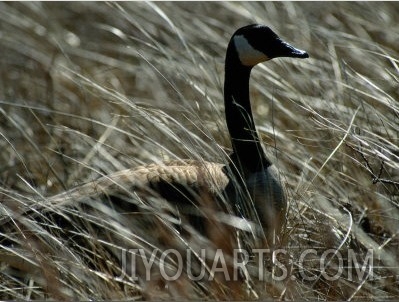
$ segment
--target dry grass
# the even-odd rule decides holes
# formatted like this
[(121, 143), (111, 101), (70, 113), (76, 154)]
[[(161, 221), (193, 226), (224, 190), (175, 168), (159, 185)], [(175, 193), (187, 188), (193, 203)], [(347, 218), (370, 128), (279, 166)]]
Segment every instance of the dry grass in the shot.
[[(27, 3), (0, 3), (0, 155), (1, 195), (0, 260), (0, 299), (152, 299), (172, 298), (239, 299), (267, 298), (336, 300), (377, 299), (398, 299), (399, 258), (398, 253), (399, 207), (399, 71), (398, 32), (399, 5), (394, 2), (362, 2), (300, 3), (296, 2), (118, 3)], [(253, 108), (257, 125), (266, 146), (275, 157), (274, 161), (284, 176), (290, 205), (287, 225), (289, 277), (278, 282), (269, 277), (263, 282), (252, 281), (252, 290), (246, 282), (225, 283), (218, 278), (211, 282), (195, 282), (184, 276), (179, 281), (166, 283), (154, 275), (151, 282), (135, 281), (130, 275), (118, 280), (122, 250), (141, 247), (151, 253), (154, 247), (196, 250), (199, 246), (212, 244), (227, 249), (232, 247), (216, 234), (211, 239), (202, 237), (183, 224), (182, 229), (192, 235), (189, 240), (181, 236), (170, 216), (161, 216), (158, 199), (141, 200), (131, 191), (128, 199), (147, 206), (148, 214), (141, 217), (116, 214), (107, 202), (97, 203), (91, 198), (82, 198), (80, 203), (55, 207), (48, 206), (49, 197), (105, 174), (147, 163), (186, 158), (225, 162), (229, 146), (222, 99), (224, 53), (230, 35), (240, 26), (254, 22), (268, 24), (290, 43), (309, 52), (311, 58), (307, 60), (281, 59), (256, 67), (251, 80)], [(373, 277), (350, 281), (347, 258), (348, 251), (354, 251), (361, 263), (373, 252)], [(335, 256), (326, 268), (332, 275), (341, 267), (345, 268), (342, 277), (332, 281), (325, 277), (319, 265), (323, 252), (331, 248), (345, 257), (340, 265)], [(300, 262), (301, 253), (308, 249), (318, 250), (312, 261)], [(19, 209), (25, 205), (32, 208), (30, 212), (19, 216)], [(47, 211), (35, 212), (34, 204), (41, 204)], [(311, 282), (302, 277), (301, 269), (314, 278)], [(216, 221), (214, 228), (223, 230), (223, 224)], [(137, 272), (143, 278), (143, 269)]]

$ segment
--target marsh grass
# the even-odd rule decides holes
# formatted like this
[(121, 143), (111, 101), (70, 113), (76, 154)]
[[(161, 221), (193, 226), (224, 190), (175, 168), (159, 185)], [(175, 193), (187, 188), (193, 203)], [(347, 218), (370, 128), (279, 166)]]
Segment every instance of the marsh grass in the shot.
[[(398, 299), (399, 161), (399, 102), (398, 5), (394, 2), (342, 2), (332, 3), (262, 2), (172, 3), (168, 2), (94, 3), (24, 3), (0, 3), (0, 165), (1, 169), (0, 294), (1, 299), (161, 299), (165, 298), (242, 299), (263, 298), (341, 300), (342, 299)], [(212, 238), (207, 238), (183, 223), (178, 231), (173, 216), (164, 215), (163, 202), (154, 196), (144, 200), (134, 192), (126, 191), (119, 197), (147, 210), (138, 214), (117, 214), (107, 200), (100, 202), (94, 197), (84, 196), (70, 204), (50, 203), (69, 189), (113, 172), (148, 163), (187, 158), (225, 163), (230, 149), (223, 109), (223, 74), (225, 49), (229, 38), (236, 28), (254, 22), (268, 24), (290, 43), (309, 52), (310, 60), (281, 59), (255, 67), (251, 80), (251, 98), (257, 126), (266, 147), (283, 176), (289, 203), (285, 232), (290, 270), (288, 280), (276, 282), (269, 276), (260, 283), (252, 274), (246, 281), (227, 283), (218, 278), (208, 283), (194, 282), (185, 275), (177, 281), (165, 283), (155, 272), (151, 282), (137, 281), (127, 274), (121, 279), (121, 250), (142, 247), (149, 255), (155, 247), (160, 249), (195, 250), (204, 245), (231, 250), (231, 242), (216, 232)], [(333, 249), (345, 255), (352, 249), (362, 264), (369, 250), (373, 251), (373, 278), (351, 281), (347, 275), (333, 281), (326, 280), (318, 264), (325, 249)], [(300, 255), (305, 249), (317, 249), (318, 254), (301, 268)], [(227, 226), (216, 218), (209, 228), (223, 231)], [(333, 257), (326, 269), (335, 272), (340, 265)], [(313, 277), (312, 282), (301, 278), (300, 270)], [(171, 272), (174, 268), (173, 259), (169, 259)], [(141, 267), (137, 273), (142, 277), (145, 272)]]

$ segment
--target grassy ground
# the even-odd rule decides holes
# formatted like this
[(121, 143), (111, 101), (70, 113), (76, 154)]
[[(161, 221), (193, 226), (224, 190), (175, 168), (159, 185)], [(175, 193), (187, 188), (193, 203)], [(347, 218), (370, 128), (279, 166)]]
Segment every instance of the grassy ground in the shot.
[[(0, 299), (41, 298), (69, 299), (154, 298), (175, 297), (213, 299), (251, 299), (262, 298), (339, 300), (348, 299), (398, 299), (399, 258), (398, 253), (399, 207), (399, 56), (398, 33), (399, 5), (394, 2), (215, 2), (48, 3), (0, 3), (0, 157), (1, 201), (12, 199), (17, 206), (34, 202), (45, 204), (49, 197), (108, 173), (148, 163), (171, 159), (188, 158), (224, 162), (230, 147), (224, 118), (222, 90), (225, 49), (229, 38), (238, 27), (255, 22), (269, 25), (287, 41), (309, 53), (310, 60), (279, 59), (254, 68), (251, 81), (251, 95), (256, 124), (266, 147), (275, 157), (274, 162), (284, 176), (289, 205), (287, 226), (289, 277), (281, 281), (271, 280), (230, 285), (219, 280), (206, 283), (195, 282), (186, 278), (171, 283), (137, 281), (130, 277), (120, 278), (120, 260), (109, 251), (140, 246), (177, 247), (176, 238), (163, 238), (155, 224), (136, 224), (99, 207), (96, 214), (82, 211), (82, 207), (59, 207), (55, 212), (73, 226), (67, 230), (60, 229), (52, 215), (43, 216), (41, 221), (15, 214), (9, 206), (1, 206), (2, 221), (11, 218), (12, 223), (0, 228)], [(357, 279), (350, 278), (348, 256), (353, 251), (361, 264), (373, 260), (372, 271)], [(335, 251), (324, 270), (319, 265), (323, 252), (329, 249)], [(301, 263), (301, 256), (307, 248), (317, 251), (310, 260)], [(325, 271), (332, 274), (343, 267), (342, 276), (336, 280), (326, 277)], [(313, 279), (303, 277), (302, 270)]]

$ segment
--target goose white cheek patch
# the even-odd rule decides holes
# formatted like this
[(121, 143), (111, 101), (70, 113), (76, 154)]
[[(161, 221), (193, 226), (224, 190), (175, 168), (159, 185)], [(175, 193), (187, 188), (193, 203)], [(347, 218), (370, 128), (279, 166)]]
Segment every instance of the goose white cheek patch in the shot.
[(246, 66), (254, 66), (259, 63), (262, 62), (269, 60), (269, 59), (264, 53), (259, 51), (255, 49), (251, 46), (246, 38), (242, 35), (238, 35), (234, 37), (234, 44), (236, 48), (239, 58), (242, 64)]

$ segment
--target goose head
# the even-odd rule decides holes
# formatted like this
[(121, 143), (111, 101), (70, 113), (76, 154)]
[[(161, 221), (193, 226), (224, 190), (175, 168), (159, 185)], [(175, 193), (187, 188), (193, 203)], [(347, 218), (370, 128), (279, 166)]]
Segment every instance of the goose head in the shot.
[(262, 62), (278, 57), (308, 58), (310, 56), (304, 51), (296, 48), (281, 39), (273, 30), (266, 26), (257, 24), (253, 24), (241, 28), (236, 31), (230, 40), (229, 47), (234, 49), (242, 66), (252, 67)]

